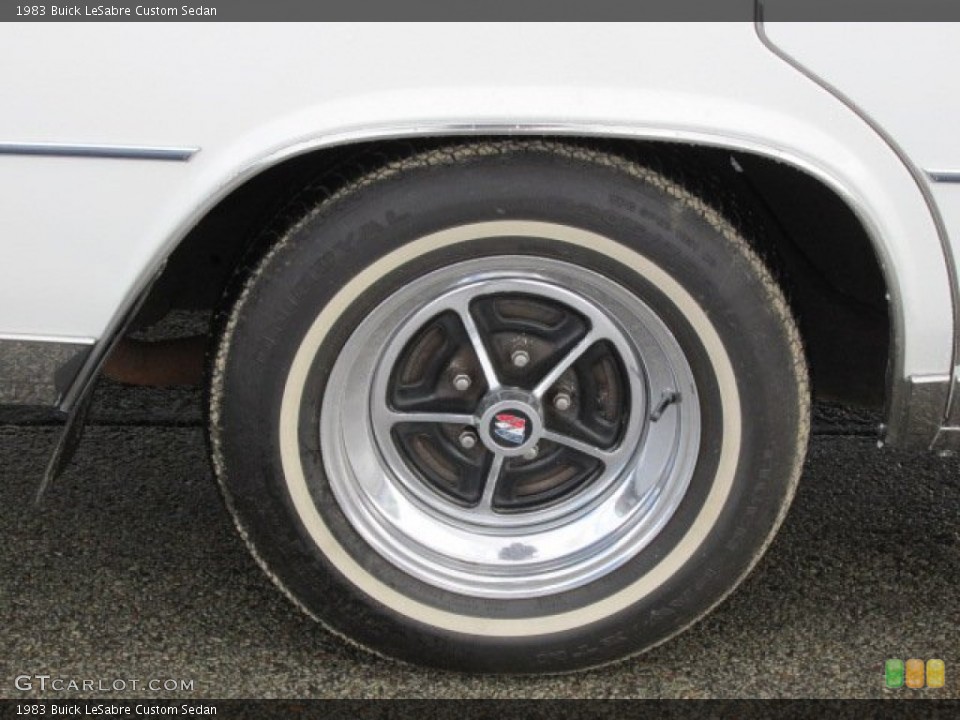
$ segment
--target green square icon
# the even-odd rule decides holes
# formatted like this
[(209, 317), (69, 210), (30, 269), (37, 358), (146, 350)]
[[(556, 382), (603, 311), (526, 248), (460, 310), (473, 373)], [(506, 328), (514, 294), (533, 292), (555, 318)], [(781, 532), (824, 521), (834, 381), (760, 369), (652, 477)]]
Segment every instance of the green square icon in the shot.
[(888, 659), (885, 663), (885, 683), (887, 688), (899, 688), (904, 685), (905, 677), (905, 666), (903, 661), (899, 659)]

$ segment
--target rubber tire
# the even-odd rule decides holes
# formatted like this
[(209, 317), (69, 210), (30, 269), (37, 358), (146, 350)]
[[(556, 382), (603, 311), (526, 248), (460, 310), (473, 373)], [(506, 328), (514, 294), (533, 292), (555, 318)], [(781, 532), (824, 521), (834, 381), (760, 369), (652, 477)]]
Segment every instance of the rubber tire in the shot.
[[(565, 144), (539, 141), (504, 141), (443, 147), (391, 162), (328, 196), (290, 226), (251, 273), (223, 315), (209, 392), (209, 433), (214, 468), (227, 505), (244, 540), (269, 577), (301, 607), (335, 633), (382, 655), (441, 668), (485, 672), (562, 672), (600, 665), (648, 649), (683, 630), (712, 609), (741, 581), (763, 553), (784, 516), (800, 474), (809, 428), (808, 375), (799, 336), (777, 284), (741, 235), (704, 200), (651, 169), (620, 157)], [(681, 506), (650, 546), (616, 572), (563, 597), (513, 602), (450, 597), (411, 578), (378, 557), (348, 525), (326, 483), (315, 424), (325, 376), (356, 320), (407, 278), (460, 258), (507, 251), (549, 254), (613, 276), (656, 310), (684, 347), (702, 393), (703, 439), (694, 478)], [(293, 505), (285, 480), (280, 437), (281, 402), (291, 363), (313, 322), (340, 288), (379, 258), (425, 235), (456, 225), (503, 219), (547, 221), (595, 232), (655, 263), (693, 298), (721, 341), (737, 386), (735, 406), (717, 381), (717, 366), (705, 351), (698, 333), (673, 301), (623, 262), (588, 249), (533, 242), (499, 247), (495, 239), (422, 256), (377, 280), (345, 308), (317, 354), (304, 395), (297, 440), (302, 466), (318, 510), (342, 549), (360, 567), (402, 596), (454, 613), (453, 629), (408, 616), (401, 606), (367, 594), (318, 548)], [(687, 559), (635, 603), (579, 625), (577, 611), (638, 582), (684, 540), (711, 496), (724, 439), (737, 434), (739, 442), (727, 495)], [(528, 618), (533, 635), (487, 636), (475, 617)], [(560, 631), (535, 634), (543, 617), (566, 611), (574, 624)]]

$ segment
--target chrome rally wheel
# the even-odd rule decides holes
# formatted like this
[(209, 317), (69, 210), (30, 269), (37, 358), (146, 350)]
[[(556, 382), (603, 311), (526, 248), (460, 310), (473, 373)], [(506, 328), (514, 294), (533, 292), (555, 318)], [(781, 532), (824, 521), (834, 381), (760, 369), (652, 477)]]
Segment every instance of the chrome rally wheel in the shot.
[[(377, 306), (351, 335), (334, 365), (321, 411), (321, 452), (333, 492), (348, 520), (376, 552), (407, 573), (438, 588), (479, 597), (516, 598), (550, 595), (582, 586), (612, 571), (642, 549), (672, 515), (689, 485), (699, 440), (699, 409), (694, 379), (681, 349), (664, 324), (643, 302), (609, 279), (571, 264), (537, 257), (495, 256), (452, 264), (408, 283)], [(474, 226), (477, 236), (512, 235), (511, 223)]]
[(799, 476), (808, 428), (807, 375), (798, 335), (778, 287), (740, 234), (711, 205), (655, 171), (619, 157), (558, 143), (499, 141), (412, 152), (316, 200), (313, 209), (270, 231), (278, 240), (225, 306), (210, 392), (210, 435), (214, 466), (229, 509), (258, 562), (287, 594), (329, 629), (381, 654), (445, 668), (493, 672), (557, 672), (602, 664), (651, 647), (690, 625), (728, 594), (756, 562), (782, 518)]

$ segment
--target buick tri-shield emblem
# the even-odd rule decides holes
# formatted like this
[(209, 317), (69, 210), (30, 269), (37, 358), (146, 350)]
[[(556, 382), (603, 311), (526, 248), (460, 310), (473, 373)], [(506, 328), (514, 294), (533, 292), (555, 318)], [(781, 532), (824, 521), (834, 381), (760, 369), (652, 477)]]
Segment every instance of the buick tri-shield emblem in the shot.
[(493, 432), (494, 436), (508, 444), (519, 446), (526, 441), (528, 421), (525, 417), (519, 415), (508, 413), (500, 413), (495, 416), (493, 427)]

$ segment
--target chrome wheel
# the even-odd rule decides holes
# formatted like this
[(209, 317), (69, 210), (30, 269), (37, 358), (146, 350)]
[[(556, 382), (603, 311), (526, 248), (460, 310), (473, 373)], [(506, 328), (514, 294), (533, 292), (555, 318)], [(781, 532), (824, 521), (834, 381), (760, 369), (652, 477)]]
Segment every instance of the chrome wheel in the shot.
[(699, 452), (700, 410), (694, 376), (681, 348), (665, 324), (642, 300), (611, 279), (562, 261), (528, 256), (495, 256), (450, 265), (410, 282), (374, 308), (351, 334), (334, 364), (320, 410), (320, 447), (332, 490), (347, 520), (378, 554), (416, 579), (447, 591), (487, 598), (527, 598), (569, 591), (609, 574), (645, 548), (674, 514), (688, 487)]

